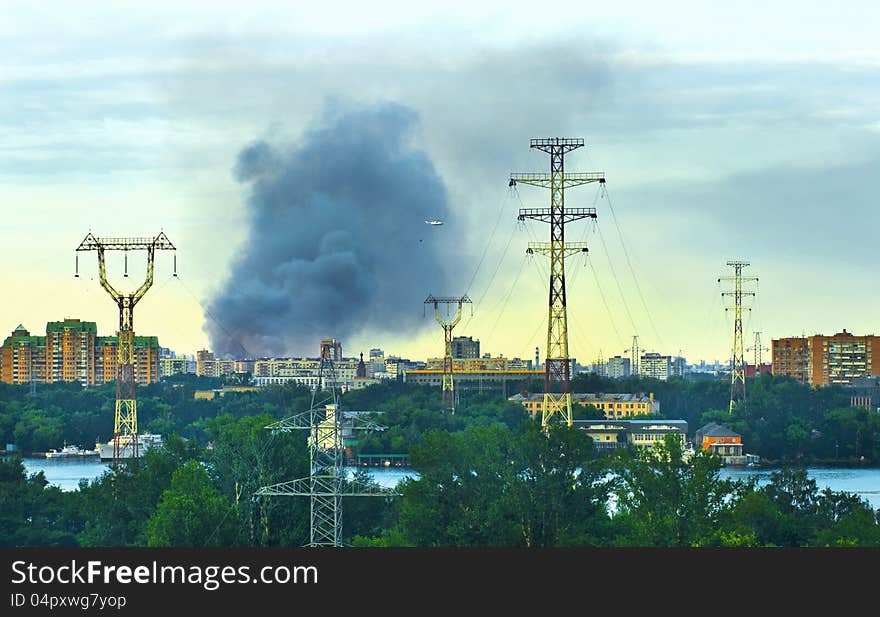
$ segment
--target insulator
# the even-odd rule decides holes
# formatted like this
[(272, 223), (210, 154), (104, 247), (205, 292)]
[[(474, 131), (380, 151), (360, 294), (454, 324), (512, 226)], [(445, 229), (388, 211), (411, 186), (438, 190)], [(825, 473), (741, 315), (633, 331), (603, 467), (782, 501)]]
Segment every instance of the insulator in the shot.
[(177, 278), (177, 268), (176, 251), (173, 256), (173, 276)]
[(78, 269), (78, 253), (76, 253), (75, 256), (75, 277), (79, 278)]
[(124, 276), (127, 277), (128, 277), (127, 266), (127, 250), (124, 254)]

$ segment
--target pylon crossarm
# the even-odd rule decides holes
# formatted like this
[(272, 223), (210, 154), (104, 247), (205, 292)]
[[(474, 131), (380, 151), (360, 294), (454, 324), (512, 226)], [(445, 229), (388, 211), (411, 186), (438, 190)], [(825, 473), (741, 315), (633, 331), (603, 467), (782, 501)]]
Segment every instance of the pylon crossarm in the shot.
[(383, 431), (387, 429), (387, 427), (368, 420), (352, 417), (350, 420), (350, 424), (346, 423), (347, 427), (356, 430), (379, 431)]
[(89, 232), (76, 250), (78, 251), (101, 250), (145, 250), (149, 249), (158, 250), (176, 250), (176, 248), (163, 232), (155, 237), (106, 237), (98, 238)]
[(351, 497), (400, 496), (398, 492), (378, 485), (353, 481), (345, 482), (337, 491), (337, 483), (331, 478), (324, 482), (322, 478), (302, 478), (262, 487), (255, 492), (255, 496), (307, 496), (330, 497), (338, 496)]
[(443, 303), (448, 304), (452, 304), (473, 303), (467, 294), (460, 297), (436, 297), (430, 294), (423, 303), (428, 304), (438, 304)]
[(110, 284), (106, 274), (105, 251), (110, 250), (146, 250), (148, 254), (147, 276), (144, 283), (130, 297), (130, 309), (134, 306), (145, 294), (152, 285), (154, 278), (154, 250), (177, 250), (163, 232), (153, 238), (145, 237), (115, 237), (97, 238), (90, 231), (75, 251), (97, 251), (99, 262), (99, 274), (102, 287), (117, 301), (124, 296)]
[(553, 243), (547, 242), (529, 242), (527, 250), (527, 254), (536, 253), (544, 255), (550, 255), (552, 250), (559, 250), (558, 247), (562, 243), (562, 250), (565, 256), (588, 252), (588, 248), (586, 243), (578, 242)]
[(584, 146), (586, 141), (582, 138), (562, 138), (556, 137), (554, 138), (538, 138), (530, 139), (530, 148), (535, 148), (547, 152), (560, 149), (567, 153), (573, 150)]
[(570, 208), (566, 207), (563, 212), (556, 212), (550, 208), (523, 208), (519, 210), (518, 220), (531, 219), (547, 223), (552, 222), (553, 217), (561, 217), (566, 223), (587, 218), (597, 218), (596, 208)]
[(605, 183), (604, 172), (581, 172), (579, 173), (563, 173), (560, 177), (556, 177), (556, 174), (544, 173), (514, 173), (510, 175), (510, 182), (514, 184), (520, 183), (545, 188), (551, 188), (556, 182), (560, 182), (565, 188), (569, 188), (595, 182)]
[(310, 411), (306, 411), (295, 415), (266, 426), (265, 428), (270, 430), (274, 433), (281, 432), (289, 432), (290, 430), (305, 429), (310, 429), (312, 426), (311, 422), (312, 415)]

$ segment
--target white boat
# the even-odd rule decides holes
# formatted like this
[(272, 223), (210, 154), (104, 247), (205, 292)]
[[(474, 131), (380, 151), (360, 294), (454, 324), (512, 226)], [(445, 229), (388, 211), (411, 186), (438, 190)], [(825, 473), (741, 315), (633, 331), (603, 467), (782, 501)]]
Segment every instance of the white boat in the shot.
[[(138, 456), (142, 456), (146, 450), (152, 447), (162, 445), (162, 436), (159, 434), (144, 433), (137, 436), (138, 444)], [(111, 438), (107, 443), (96, 443), (96, 447), (100, 455), (101, 461), (112, 461), (114, 457), (114, 439)], [(130, 436), (125, 435), (120, 437), (120, 451), (119, 458), (132, 458), (133, 454), (133, 446)]]
[(45, 453), (45, 457), (49, 459), (84, 458), (91, 457), (95, 457), (99, 455), (98, 450), (84, 450), (75, 445), (67, 445), (65, 444), (61, 450), (51, 449)]

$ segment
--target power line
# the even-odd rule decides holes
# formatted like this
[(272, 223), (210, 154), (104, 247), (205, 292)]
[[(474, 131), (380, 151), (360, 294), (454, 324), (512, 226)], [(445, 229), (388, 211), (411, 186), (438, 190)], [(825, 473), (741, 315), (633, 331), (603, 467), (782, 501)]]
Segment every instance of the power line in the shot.
[(246, 357), (251, 358), (255, 357), (240, 340), (224, 326), (224, 324), (217, 318), (211, 312), (199, 299), (185, 283), (182, 278), (178, 275), (178, 279), (185, 290), (202, 309), (205, 315), (213, 321), (227, 336), (231, 340), (237, 343), (245, 353)]
[(606, 187), (603, 183), (601, 188), (604, 192), (606, 198), (612, 215), (612, 219), (615, 225), (622, 248), (636, 288), (643, 307), (646, 313), (653, 332), (659, 342), (665, 347), (665, 343), (656, 328), (650, 311), (645, 300), (629, 255), (612, 203)]
[(500, 308), (501, 309), (497, 314), (495, 321), (486, 338), (491, 338), (503, 314), (512, 295), (516, 288), (519, 279), (529, 255), (525, 254), (519, 268), (516, 276), (508, 292), (502, 298), (503, 303)]
[[(483, 292), (474, 307), (477, 312), (493, 283), (508, 252), (511, 243), (517, 229), (517, 225), (515, 224), (509, 236), (504, 249), (494, 271), (493, 272), (488, 284), (484, 289)], [(461, 329), (465, 329), (469, 326), (473, 318), (473, 313), (472, 313)]]
[(600, 240), (606, 255), (611, 273), (614, 280), (622, 301), (624, 309), (634, 333), (638, 334), (638, 330), (633, 319), (630, 311), (618, 277), (617, 277), (610, 254), (608, 251), (601, 229), (597, 222), (596, 227)]
[[(494, 226), (488, 240), (484, 245), (482, 254), (470, 281), (466, 287), (465, 294), (469, 293), (487, 253), (488, 249), (492, 242), (501, 220), (504, 214), (506, 203), (506, 199), (502, 196), (500, 210)], [(511, 190), (515, 191), (515, 187), (511, 187), (506, 190), (506, 197), (509, 198), (511, 194)]]
[(620, 347), (622, 347), (624, 343), (614, 321), (612, 312), (611, 312), (604, 293), (600, 284), (598, 276), (593, 265), (593, 260), (587, 257), (587, 262), (593, 275), (601, 299), (609, 318), (612, 328), (613, 329)]

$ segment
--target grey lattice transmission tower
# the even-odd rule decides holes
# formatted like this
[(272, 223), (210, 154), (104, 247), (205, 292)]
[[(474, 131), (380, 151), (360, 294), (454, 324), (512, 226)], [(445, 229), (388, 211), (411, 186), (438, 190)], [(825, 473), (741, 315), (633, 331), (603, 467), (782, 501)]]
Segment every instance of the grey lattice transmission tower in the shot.
[(631, 353), (631, 376), (637, 376), (640, 374), (640, 359), (639, 336), (634, 334), (632, 346), (624, 351)]
[(762, 357), (762, 352), (766, 351), (770, 351), (770, 349), (766, 347), (762, 347), (761, 334), (760, 330), (755, 332), (755, 339), (753, 347), (747, 348), (746, 351), (753, 351), (754, 355), (754, 365), (757, 371), (763, 362)]
[[(310, 531), (308, 547), (343, 547), (343, 509), (342, 498), (347, 497), (387, 497), (399, 495), (395, 491), (353, 480), (347, 480), (344, 464), (344, 453), (343, 430), (382, 430), (386, 428), (361, 417), (365, 412), (343, 412), (340, 408), (336, 390), (336, 373), (333, 361), (322, 347), (318, 384), (312, 396), (312, 403), (309, 410), (267, 426), (274, 433), (284, 433), (299, 430), (308, 430), (308, 444), (310, 459), (310, 476), (262, 487), (254, 493), (256, 498), (275, 496), (310, 497)], [(324, 376), (328, 377), (332, 402), (322, 406), (315, 403), (315, 395), (323, 387)]]
[(759, 281), (757, 277), (743, 276), (742, 269), (751, 265), (746, 261), (728, 261), (727, 265), (734, 269), (734, 276), (723, 276), (718, 278), (718, 282), (725, 281), (733, 284), (733, 290), (722, 291), (722, 297), (733, 299), (733, 305), (724, 307), (726, 312), (732, 310), (734, 314), (734, 327), (731, 366), (731, 379), (729, 413), (732, 414), (736, 401), (746, 397), (744, 346), (742, 322), (742, 310), (751, 310), (751, 307), (743, 307), (743, 297), (755, 297), (755, 292), (743, 290), (743, 283)]

